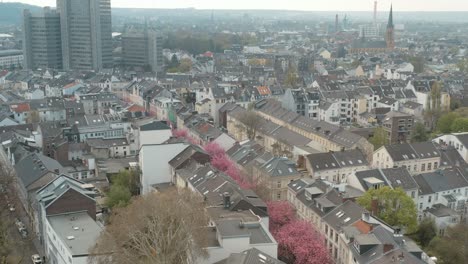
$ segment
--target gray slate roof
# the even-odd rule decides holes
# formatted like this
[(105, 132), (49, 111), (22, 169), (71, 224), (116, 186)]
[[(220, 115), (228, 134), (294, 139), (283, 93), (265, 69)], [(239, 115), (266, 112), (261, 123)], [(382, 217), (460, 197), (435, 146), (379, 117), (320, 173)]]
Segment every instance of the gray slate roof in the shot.
[(420, 194), (424, 195), (431, 194), (439, 192), (448, 191), (461, 188), (468, 187), (468, 181), (460, 171), (458, 168), (450, 168), (448, 169), (440, 170), (433, 172), (421, 174), (414, 176), (414, 178), (418, 185), (420, 189)]
[(364, 166), (369, 165), (363, 153), (357, 149), (353, 150), (349, 150), (338, 152), (319, 153), (307, 155), (307, 158), (311, 166), (314, 171), (318, 171), (334, 169), (341, 168), (357, 166)]
[(169, 130), (170, 128), (167, 124), (166, 122), (162, 121), (153, 121), (151, 122), (140, 126), (140, 131), (145, 131), (162, 130)]
[(254, 248), (247, 250), (240, 253), (233, 253), (227, 258), (215, 263), (216, 264), (267, 264), (265, 263), (272, 264), (285, 264), (285, 263), (272, 257), (265, 253), (255, 248)]
[[(21, 160), (15, 165), (15, 169), (18, 176), (22, 182), (25, 187), (27, 187), (41, 178), (41, 177), (49, 172), (60, 173), (65, 172), (64, 168), (57, 161), (42, 154), (38, 153), (32, 153)], [(54, 171), (58, 169), (58, 172)]]

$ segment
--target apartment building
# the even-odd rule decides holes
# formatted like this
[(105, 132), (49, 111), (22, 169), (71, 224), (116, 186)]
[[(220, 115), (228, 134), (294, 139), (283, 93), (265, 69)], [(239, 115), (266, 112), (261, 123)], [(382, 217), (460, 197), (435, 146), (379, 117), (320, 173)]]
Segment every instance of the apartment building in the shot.
[(441, 153), (432, 142), (423, 142), (419, 143), (410, 143), (389, 145), (383, 146), (374, 152), (373, 159), (373, 168), (391, 168), (402, 167), (407, 169), (411, 174), (415, 174), (427, 172), (432, 172), (438, 169), (441, 164)]

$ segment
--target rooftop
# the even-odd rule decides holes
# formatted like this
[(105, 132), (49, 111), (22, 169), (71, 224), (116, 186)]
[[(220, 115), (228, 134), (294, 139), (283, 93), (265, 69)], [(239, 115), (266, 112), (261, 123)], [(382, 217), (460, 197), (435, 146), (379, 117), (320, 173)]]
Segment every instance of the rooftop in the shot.
[(81, 256), (89, 254), (89, 249), (94, 246), (102, 230), (102, 228), (85, 212), (78, 212), (78, 213), (55, 215), (47, 217), (50, 224), (62, 242), (67, 246), (72, 256)]

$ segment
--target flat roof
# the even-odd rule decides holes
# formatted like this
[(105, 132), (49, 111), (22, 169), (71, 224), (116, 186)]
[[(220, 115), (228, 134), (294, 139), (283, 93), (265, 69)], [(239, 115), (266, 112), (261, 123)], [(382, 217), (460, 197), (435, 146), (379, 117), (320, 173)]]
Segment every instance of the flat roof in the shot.
[(90, 250), (95, 244), (102, 230), (102, 228), (85, 212), (77, 212), (79, 213), (64, 214), (49, 216), (47, 217), (51, 226), (62, 241), (69, 249), (73, 256), (82, 255), (88, 255)]
[(0, 50), (0, 57), (3, 56), (22, 55), (23, 53), (23, 51), (21, 50)]

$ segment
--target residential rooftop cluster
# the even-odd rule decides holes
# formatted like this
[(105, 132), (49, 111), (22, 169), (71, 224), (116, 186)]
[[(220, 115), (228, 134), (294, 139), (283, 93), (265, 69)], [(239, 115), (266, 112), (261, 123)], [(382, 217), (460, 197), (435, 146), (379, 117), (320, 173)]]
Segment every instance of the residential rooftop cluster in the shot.
[[(196, 263), (234, 264), (283, 263), (278, 243), (270, 227), (269, 202), (288, 202), (299, 219), (307, 221), (320, 234), (333, 262), (341, 264), (398, 263), (435, 263), (423, 248), (408, 236), (404, 227), (390, 225), (378, 216), (380, 207), (365, 208), (357, 202), (367, 192), (385, 187), (401, 190), (414, 202), (418, 224), (429, 218), (434, 221), (437, 234), (443, 238), (448, 228), (466, 222), (468, 203), (468, 125), (451, 124), (441, 130), (437, 123), (451, 111), (468, 107), (468, 40), (467, 35), (450, 30), (432, 35), (426, 31), (416, 32), (412, 23), (406, 27), (391, 10), (383, 23), (375, 17), (371, 23), (344, 19), (296, 26), (281, 20), (277, 24), (244, 14), (240, 22), (225, 22), (217, 28), (191, 26), (195, 32), (209, 35), (211, 40), (224, 35), (227, 41), (195, 52), (195, 44), (185, 49), (174, 32), (186, 25), (176, 21), (171, 30), (150, 19), (122, 25), (125, 30), (115, 35), (110, 13), (110, 1), (91, 1), (94, 6), (87, 15), (66, 11), (77, 7), (70, 1), (60, 0), (60, 7), (22, 12), (22, 33), (0, 35), (0, 154), (2, 165), (12, 169), (18, 200), (26, 212), (47, 263), (83, 263), (92, 257), (90, 251), (105, 228), (109, 209), (105, 201), (114, 176), (127, 170), (138, 174), (138, 196), (175, 190), (188, 190), (203, 198), (209, 221), (204, 229), (208, 238), (207, 256), (196, 259)], [(235, 168), (257, 185), (265, 186), (265, 194), (247, 188), (231, 175), (213, 165), (213, 157), (204, 147), (211, 144), (218, 146)], [(101, 41), (75, 41), (82, 27), (91, 25), (96, 18), (100, 18), (99, 28), (92, 27), (88, 35)], [(455, 118), (466, 121), (468, 117), (460, 110)], [(197, 41), (195, 36), (184, 41)]]

